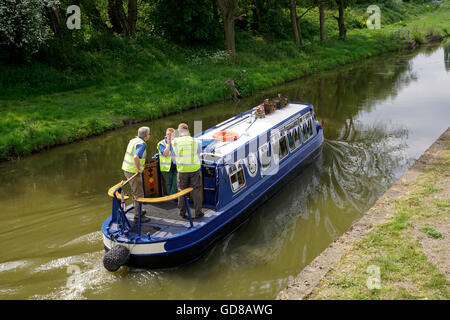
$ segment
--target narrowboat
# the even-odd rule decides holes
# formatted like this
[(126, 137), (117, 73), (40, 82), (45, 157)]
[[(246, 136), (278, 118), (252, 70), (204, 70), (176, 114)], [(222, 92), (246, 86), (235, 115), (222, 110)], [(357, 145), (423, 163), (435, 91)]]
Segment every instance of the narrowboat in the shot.
[[(293, 179), (309, 164), (321, 155), (324, 138), (322, 126), (323, 122), (316, 121), (313, 106), (307, 103), (289, 102), (284, 98), (265, 102), (260, 105), (199, 133), (193, 136), (199, 141), (203, 189), (203, 217), (193, 220), (190, 211), (193, 207), (189, 195), (193, 188), (188, 188), (173, 195), (166, 195), (165, 184), (159, 169), (158, 154), (147, 160), (143, 176), (145, 198), (138, 198), (139, 210), (145, 209), (150, 221), (133, 223), (133, 204), (126, 205), (126, 201), (129, 197), (123, 192), (127, 181), (122, 181), (107, 191), (112, 200), (112, 213), (102, 224), (103, 243), (106, 251), (103, 261), (105, 268), (112, 272), (119, 269), (121, 265), (143, 268), (168, 268), (182, 265), (196, 260), (219, 239), (232, 232), (248, 219), (255, 209), (284, 187), (287, 181)], [(182, 196), (187, 204), (188, 219), (183, 219), (178, 212), (177, 199)]]

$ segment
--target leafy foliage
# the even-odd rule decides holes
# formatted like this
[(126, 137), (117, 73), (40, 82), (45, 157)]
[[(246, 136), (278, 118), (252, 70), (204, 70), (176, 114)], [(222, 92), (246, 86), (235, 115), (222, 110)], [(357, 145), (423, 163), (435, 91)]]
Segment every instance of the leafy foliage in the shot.
[(151, 20), (153, 21), (156, 33), (165, 37), (175, 42), (193, 45), (202, 43), (213, 42), (221, 38), (222, 32), (220, 22), (215, 15), (213, 4), (212, 0), (158, 0), (154, 8), (151, 13)]
[(46, 32), (45, 21), (42, 12), (44, 8), (44, 1), (40, 0), (5, 0), (0, 3), (0, 44), (15, 51), (31, 54), (37, 51), (46, 40)]

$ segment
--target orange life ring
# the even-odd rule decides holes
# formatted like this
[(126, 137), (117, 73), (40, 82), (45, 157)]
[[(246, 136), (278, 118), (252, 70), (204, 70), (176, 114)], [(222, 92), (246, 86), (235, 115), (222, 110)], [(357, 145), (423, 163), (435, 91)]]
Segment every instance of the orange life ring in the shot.
[(238, 133), (231, 131), (220, 131), (212, 135), (213, 138), (220, 141), (232, 141), (237, 140), (238, 136), (239, 137)]

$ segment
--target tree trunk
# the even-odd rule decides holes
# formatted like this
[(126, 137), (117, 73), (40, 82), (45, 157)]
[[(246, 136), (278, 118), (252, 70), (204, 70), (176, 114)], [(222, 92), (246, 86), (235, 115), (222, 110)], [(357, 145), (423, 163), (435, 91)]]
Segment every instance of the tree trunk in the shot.
[(346, 30), (344, 17), (345, 1), (346, 0), (336, 0), (336, 1), (338, 5), (339, 16), (338, 17), (339, 37), (340, 39), (345, 40), (346, 38)]
[(226, 49), (231, 56), (235, 56), (235, 28), (234, 30), (235, 24), (235, 20), (233, 19), (226, 19), (228, 20), (224, 20), (225, 38), (226, 45)]
[(324, 44), (326, 40), (325, 25), (325, 7), (324, 0), (319, 0), (319, 13), (320, 31), (320, 40), (322, 44)]
[(238, 4), (238, 0), (217, 0), (217, 2), (221, 12), (224, 25), (225, 39), (226, 49), (231, 56), (235, 56), (235, 32), (234, 28), (236, 16), (236, 11)]
[(128, 16), (129, 34), (130, 36), (134, 36), (136, 33), (137, 10), (137, 0), (128, 0)]
[(94, 28), (103, 32), (111, 32), (110, 28), (105, 24), (101, 17), (100, 11), (97, 8), (95, 4), (96, 3), (91, 0), (84, 0), (80, 1), (82, 8), (82, 10), (85, 10), (90, 21)]
[(108, 0), (108, 14), (112, 28), (113, 32), (127, 36), (133, 36), (136, 32), (137, 8), (137, 0), (128, 0), (128, 7), (129, 13), (128, 17), (126, 16), (123, 5), (123, 0)]
[(294, 41), (297, 46), (299, 46), (301, 45), (300, 41), (299, 32), (299, 28), (297, 22), (296, 4), (296, 0), (290, 0), (290, 13), (292, 30), (293, 30)]
[(130, 28), (127, 17), (125, 13), (122, 0), (116, 0), (115, 2), (115, 6), (119, 20), (123, 30), (123, 32), (125, 36), (129, 36), (130, 34)]
[(253, 7), (252, 8), (253, 23), (252, 30), (257, 31), (259, 31), (261, 24), (261, 11), (258, 5), (258, 4), (257, 0), (252, 0)]
[(121, 24), (120, 21), (116, 7), (116, 0), (108, 0), (108, 16), (112, 27), (112, 31), (115, 33), (120, 34), (124, 31)]
[(45, 6), (45, 11), (46, 17), (50, 27), (53, 32), (56, 39), (60, 39), (62, 38), (61, 27), (61, 20), (60, 16), (61, 12), (59, 5), (55, 7), (49, 6)]

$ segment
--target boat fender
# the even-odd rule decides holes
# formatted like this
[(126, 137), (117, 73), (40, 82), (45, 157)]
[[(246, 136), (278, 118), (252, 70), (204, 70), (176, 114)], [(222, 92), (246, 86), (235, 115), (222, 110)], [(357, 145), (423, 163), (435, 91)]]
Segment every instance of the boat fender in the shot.
[(324, 124), (324, 121), (322, 120), (316, 120), (316, 129), (318, 130), (322, 128), (323, 128)]
[(122, 245), (116, 245), (110, 249), (107, 253), (105, 253), (103, 260), (103, 264), (106, 269), (111, 272), (115, 272), (116, 271), (129, 260), (130, 252), (128, 248)]

